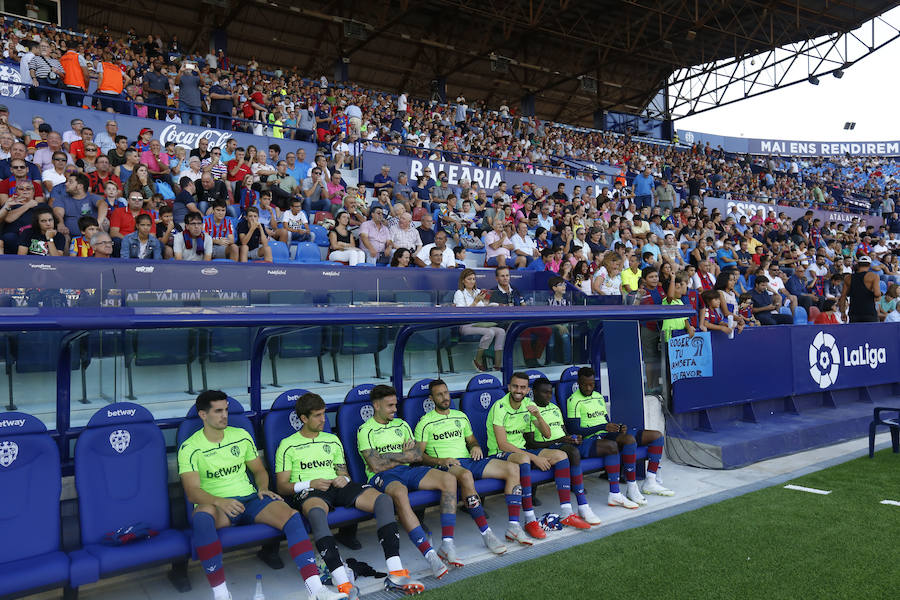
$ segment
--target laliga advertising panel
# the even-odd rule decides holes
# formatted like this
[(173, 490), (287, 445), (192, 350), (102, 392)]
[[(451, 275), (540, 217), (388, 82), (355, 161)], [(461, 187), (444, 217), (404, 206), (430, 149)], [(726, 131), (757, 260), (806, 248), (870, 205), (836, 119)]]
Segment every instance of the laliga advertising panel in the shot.
[(794, 327), (791, 332), (794, 357), (794, 393), (799, 394), (883, 384), (895, 383), (900, 368), (900, 326), (887, 323), (868, 323), (862, 324), (827, 326), (821, 328), (803, 327)]

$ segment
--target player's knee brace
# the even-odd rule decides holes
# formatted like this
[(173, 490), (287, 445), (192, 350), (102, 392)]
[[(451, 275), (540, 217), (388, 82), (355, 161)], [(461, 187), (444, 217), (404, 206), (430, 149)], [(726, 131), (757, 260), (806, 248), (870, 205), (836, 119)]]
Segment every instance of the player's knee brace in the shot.
[(522, 495), (523, 491), (522, 490), (522, 486), (517, 484), (512, 490), (512, 494), (515, 495)]
[(393, 501), (389, 495), (382, 494), (374, 501), (374, 512), (377, 526), (380, 528), (395, 521), (395, 510)]
[(466, 507), (471, 510), (477, 508), (481, 505), (481, 500), (479, 494), (474, 494), (465, 498)]

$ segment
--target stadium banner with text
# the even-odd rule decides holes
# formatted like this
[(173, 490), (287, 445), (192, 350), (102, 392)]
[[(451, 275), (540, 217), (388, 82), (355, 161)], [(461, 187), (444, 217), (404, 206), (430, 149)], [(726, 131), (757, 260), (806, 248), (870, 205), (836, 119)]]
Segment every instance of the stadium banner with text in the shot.
[(467, 179), (490, 191), (496, 190), (501, 181), (505, 181), (511, 190), (513, 185), (528, 182), (539, 185), (555, 192), (560, 183), (564, 184), (566, 193), (571, 196), (575, 186), (579, 185), (583, 190), (592, 185), (595, 194), (599, 194), (603, 187), (612, 187), (613, 176), (605, 174), (599, 175), (593, 180), (585, 180), (554, 176), (537, 175), (501, 169), (495, 169), (457, 163), (430, 160), (407, 156), (400, 156), (370, 151), (364, 151), (362, 157), (363, 164), (361, 181), (372, 182), (384, 164), (391, 168), (390, 174), (395, 181), (399, 172), (404, 172), (408, 174), (412, 183), (423, 174), (425, 168), (430, 168), (433, 179), (442, 171), (447, 172), (449, 185), (458, 185), (460, 180)]
[(69, 129), (71, 120), (78, 118), (94, 131), (94, 137), (103, 132), (107, 121), (114, 120), (118, 125), (118, 134), (127, 136), (130, 142), (136, 140), (141, 129), (150, 128), (154, 133), (154, 138), (158, 139), (164, 144), (171, 141), (188, 149), (196, 148), (201, 137), (209, 140), (210, 147), (224, 147), (228, 139), (235, 139), (239, 146), (245, 147), (253, 145), (264, 153), (270, 144), (278, 144), (281, 149), (281, 157), (300, 148), (305, 150), (307, 163), (315, 156), (316, 144), (264, 136), (259, 136), (246, 133), (199, 127), (94, 110), (89, 110), (50, 103), (40, 103), (33, 101), (15, 98), (3, 98), (0, 102), (8, 106), (10, 113), (9, 121), (26, 131), (31, 129), (32, 119), (36, 114), (41, 117), (57, 131), (61, 133)]
[(682, 379), (673, 383), (673, 412), (680, 413), (739, 404), (755, 400), (762, 400), (900, 382), (900, 323), (872, 323), (828, 326), (768, 326), (749, 328), (729, 339), (719, 331), (711, 334), (715, 341), (712, 377)]
[[(3, 260), (3, 288), (84, 289), (163, 290), (212, 290), (233, 291), (306, 290), (323, 297), (326, 292), (346, 290), (368, 291), (383, 290), (388, 300), (392, 299), (392, 292), (402, 290), (444, 290), (450, 295), (458, 287), (459, 269), (381, 268), (348, 267), (338, 264), (322, 264), (318, 265), (176, 261), (139, 261), (123, 259), (89, 259), (70, 257), (5, 256)], [(511, 284), (522, 292), (547, 290), (545, 272), (521, 270), (511, 272)], [(476, 269), (477, 286), (488, 289), (496, 287), (495, 272), (491, 269)], [(438, 292), (439, 299), (443, 301), (446, 294)]]
[(891, 383), (900, 380), (900, 326), (893, 323), (863, 323), (850, 326), (794, 327), (791, 332), (791, 343), (794, 350), (793, 371), (794, 394), (810, 393), (831, 389), (842, 389)]
[(855, 156), (900, 156), (900, 140), (876, 141), (815, 141), (733, 137), (686, 130), (678, 130), (678, 141), (688, 144), (700, 143), (704, 145), (708, 142), (712, 148), (722, 147), (725, 151), (744, 154), (794, 156), (843, 156), (847, 154)]
[[(749, 218), (759, 210), (763, 210), (765, 216), (769, 213), (783, 213), (793, 220), (802, 217), (809, 208), (796, 207), (731, 200), (713, 197), (705, 197), (703, 203), (708, 210), (719, 209), (724, 218), (732, 214), (731, 207), (737, 207), (738, 218), (743, 215)], [(848, 224), (855, 218), (867, 225), (879, 226), (884, 223), (883, 217), (872, 215), (813, 209), (813, 218), (821, 219), (823, 225), (830, 222)]]
[(682, 335), (671, 338), (668, 342), (668, 354), (671, 378), (672, 382), (688, 378), (713, 377), (711, 333), (707, 332), (697, 332), (694, 336)]

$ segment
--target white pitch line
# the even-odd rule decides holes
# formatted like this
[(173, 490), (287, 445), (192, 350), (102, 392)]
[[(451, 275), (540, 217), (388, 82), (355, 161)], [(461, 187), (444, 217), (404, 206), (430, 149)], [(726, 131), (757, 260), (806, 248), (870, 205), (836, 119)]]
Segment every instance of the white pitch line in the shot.
[(804, 487), (805, 486), (790, 485), (790, 484), (783, 487), (786, 489), (801, 491), (816, 494), (823, 495), (827, 495), (832, 492), (829, 490), (823, 490), (814, 488)]
[(882, 504), (889, 505), (900, 506), (900, 502), (893, 500), (883, 500), (879, 503)]

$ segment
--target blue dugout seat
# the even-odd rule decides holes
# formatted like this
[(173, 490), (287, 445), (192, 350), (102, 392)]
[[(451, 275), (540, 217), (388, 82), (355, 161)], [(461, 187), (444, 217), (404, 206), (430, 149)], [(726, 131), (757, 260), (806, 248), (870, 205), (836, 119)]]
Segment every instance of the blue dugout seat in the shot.
[[(235, 549), (251, 545), (279, 541), (282, 537), (282, 532), (267, 525), (261, 524), (253, 524), (236, 527), (229, 527), (219, 530), (219, 535), (223, 550)], [(192, 406), (188, 412), (185, 419), (178, 427), (176, 437), (176, 444), (179, 448), (183, 442), (194, 433), (202, 428), (202, 422), (197, 414), (196, 407)], [(255, 437), (253, 425), (245, 415), (243, 406), (236, 400), (229, 397), (229, 425), (242, 428), (249, 432), (255, 442)], [(192, 522), (193, 505), (185, 498), (189, 526)], [(192, 558), (197, 559), (196, 552), (192, 542), (191, 548)]]
[(68, 556), (60, 550), (60, 508), (61, 478), (59, 449), (48, 433), (43, 423), (33, 416), (18, 412), (0, 413), (0, 487), (3, 491), (3, 501), (0, 510), (0, 530), (3, 534), (0, 544), (0, 597), (16, 597), (46, 589), (51, 589), (67, 585), (70, 573), (70, 562)]
[[(362, 483), (367, 482), (365, 467), (357, 446), (357, 431), (362, 424), (375, 413), (368, 396), (374, 386), (374, 384), (362, 384), (351, 389), (337, 413), (337, 424), (338, 434), (344, 448), (350, 474), (353, 480)], [(413, 508), (437, 503), (439, 499), (439, 492), (430, 490), (417, 490), (409, 493), (410, 504)], [(409, 425), (414, 428), (414, 423)]]
[[(191, 589), (186, 577), (187, 559), (191, 551), (185, 533), (171, 528), (165, 439), (150, 411), (140, 405), (125, 402), (108, 405), (94, 414), (78, 438), (75, 448), (75, 480), (78, 498), (82, 549), (71, 553), (71, 586), (78, 587), (125, 571), (173, 561), (173, 573), (179, 573), (187, 587), (182, 592)], [(141, 523), (159, 534), (151, 538), (119, 546), (104, 544), (106, 534)]]
[[(15, 410), (13, 372), (22, 373), (57, 372), (58, 350), (66, 332), (56, 331), (30, 331), (17, 334), (9, 339), (10, 348), (7, 360), (9, 399), (8, 410)], [(82, 339), (71, 342), (70, 370), (80, 370), (81, 380), (81, 403), (88, 403), (86, 392), (86, 370), (91, 361), (90, 346)], [(14, 362), (14, 369), (9, 368)]]
[[(268, 467), (273, 476), (272, 480), (274, 489), (275, 477), (277, 473), (275, 469), (277, 449), (282, 440), (300, 430), (302, 423), (294, 410), (297, 399), (308, 391), (303, 389), (293, 389), (282, 393), (275, 400), (263, 423), (264, 446)], [(371, 518), (372, 514), (352, 508), (339, 507), (329, 512), (328, 519), (330, 524), (336, 526), (344, 523)], [(326, 418), (324, 431), (331, 433), (330, 423)], [(345, 447), (345, 456), (347, 451)]]
[[(277, 358), (316, 358), (319, 376), (319, 383), (325, 384), (322, 355), (329, 350), (330, 330), (322, 327), (310, 327), (298, 332), (270, 338), (268, 344), (268, 351), (271, 365), (273, 386), (278, 386)], [(314, 299), (311, 292), (286, 290), (269, 292), (269, 303), (308, 306), (314, 306)]]

